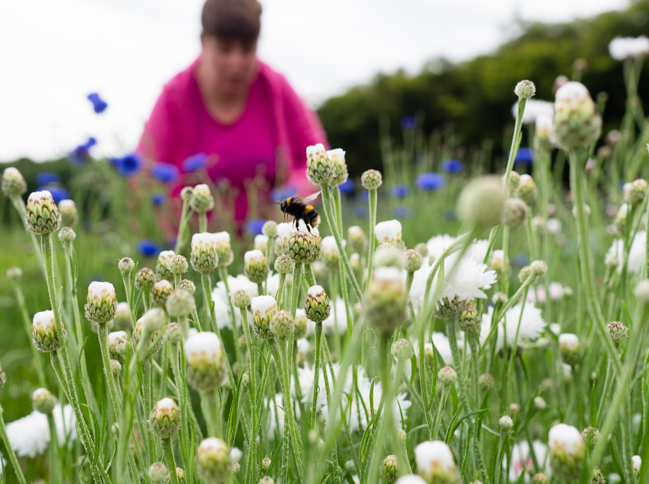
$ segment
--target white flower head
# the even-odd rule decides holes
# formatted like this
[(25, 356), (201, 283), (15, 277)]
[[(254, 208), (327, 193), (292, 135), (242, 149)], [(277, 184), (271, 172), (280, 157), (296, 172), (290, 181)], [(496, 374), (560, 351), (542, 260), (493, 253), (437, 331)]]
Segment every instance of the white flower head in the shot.
[[(212, 294), (212, 299), (215, 304), (214, 308), (217, 324), (220, 329), (227, 328), (232, 329), (232, 322), (230, 308), (230, 298), (237, 290), (243, 290), (253, 297), (257, 296), (258, 292), (257, 284), (253, 283), (244, 275), (239, 274), (235, 277), (230, 275), (227, 278), (229, 290), (229, 294), (223, 281), (219, 281), (214, 288)], [(237, 327), (241, 327), (242, 321), (240, 311), (234, 311)]]
[[(6, 429), (10, 444), (18, 456), (34, 458), (36, 455), (44, 453), (50, 441), (50, 435), (48, 421), (46, 415), (35, 411), (28, 415), (6, 425)], [(68, 404), (63, 408), (58, 402), (54, 408), (53, 413), (54, 421), (57, 432), (57, 437), (60, 445), (64, 445), (76, 439), (75, 418), (72, 408)]]
[(253, 263), (256, 262), (260, 262), (264, 260), (265, 260), (265, 256), (261, 250), (250, 250), (252, 251), (247, 251), (244, 255), (244, 260), (245, 264)]
[(74, 201), (70, 199), (65, 199), (60, 201), (58, 205), (60, 210), (67, 209), (76, 208), (76, 205)]
[(130, 315), (130, 307), (128, 303), (129, 302), (121, 302), (117, 304), (116, 311), (116, 317), (129, 317)]
[(346, 152), (342, 149), (341, 148), (337, 148), (335, 149), (329, 150), (326, 152), (330, 160), (335, 161), (333, 160), (338, 160), (342, 162), (345, 161), (345, 156)]
[(426, 482), (423, 478), (418, 475), (414, 474), (410, 474), (404, 476), (397, 479), (396, 484), (426, 484)]
[(267, 312), (277, 307), (276, 300), (271, 296), (263, 295), (252, 298), (251, 303), (251, 309), (253, 314), (257, 315), (263, 319), (266, 318)]
[(199, 453), (201, 449), (205, 451), (210, 450), (215, 451), (213, 452), (218, 452), (227, 447), (224, 441), (215, 437), (209, 437), (201, 441), (199, 445)]
[(579, 339), (576, 334), (568, 333), (563, 333), (559, 335), (558, 340), (560, 346), (564, 346), (569, 350), (579, 348)]
[(557, 449), (563, 449), (569, 454), (573, 454), (578, 450), (583, 447), (583, 439), (579, 430), (572, 426), (562, 423), (554, 426), (550, 429), (548, 439), (548, 446), (551, 451)]
[(230, 243), (230, 234), (225, 231), (221, 231), (223, 232), (218, 232), (213, 234), (214, 236), (214, 240), (218, 243), (225, 242)]
[[(533, 123), (537, 122), (537, 130), (538, 128), (538, 119), (540, 116), (544, 116), (552, 118), (554, 114), (554, 110), (553, 103), (548, 101), (533, 99), (527, 99), (524, 110), (522, 119), (522, 123), (525, 124)], [(512, 107), (512, 114), (514, 118), (517, 118), (518, 112), (518, 101)]]
[(456, 472), (456, 467), (452, 452), (446, 443), (439, 441), (426, 441), (414, 447), (415, 459), (419, 473), (425, 478), (431, 476), (433, 468), (440, 468), (446, 472)]
[(375, 227), (375, 235), (378, 242), (381, 243), (387, 242), (392, 243), (396, 243), (402, 239), (402, 228), (401, 223), (397, 220), (391, 220), (378, 223)]
[(277, 237), (283, 241), (288, 241), (290, 238), (292, 233), (296, 231), (292, 223), (281, 223), (277, 225)]
[(88, 290), (88, 295), (93, 298), (101, 299), (103, 295), (104, 296), (115, 296), (115, 289), (112, 283), (106, 282), (94, 281), (90, 283)]
[(307, 157), (310, 155), (314, 155), (326, 153), (326, 151), (324, 145), (320, 143), (317, 144), (309, 146), (307, 146), (306, 151)]
[(191, 363), (193, 359), (205, 356), (210, 360), (213, 361), (221, 357), (222, 351), (220, 338), (215, 333), (209, 332), (200, 332), (189, 337), (184, 343), (184, 350), (186, 355), (187, 363)]
[(35, 327), (40, 326), (45, 330), (49, 329), (51, 327), (56, 325), (53, 310), (47, 310), (45, 311), (37, 312), (33, 317), (33, 324)]
[[(646, 231), (642, 230), (639, 230), (634, 238), (629, 251), (627, 265), (627, 270), (632, 273), (638, 273), (644, 266), (646, 262), (645, 254), (646, 246)], [(624, 243), (622, 239), (615, 239), (606, 255), (610, 260), (617, 260), (617, 271), (619, 275), (622, 271), (624, 262)]]
[(197, 233), (192, 236), (192, 240), (191, 244), (192, 250), (198, 250), (202, 248), (214, 248), (216, 245), (216, 239), (215, 234), (205, 232), (203, 233)]
[(267, 236), (263, 234), (257, 234), (254, 239), (254, 248), (262, 251), (266, 250), (268, 242), (268, 236)]
[(582, 83), (574, 81), (569, 81), (561, 86), (557, 91), (555, 95), (555, 100), (558, 101), (564, 101), (562, 100), (573, 102), (578, 101), (584, 99), (590, 98), (590, 94), (588, 90)]
[(243, 456), (243, 452), (238, 448), (237, 447), (233, 447), (231, 451), (230, 456), (232, 462), (239, 462)]
[[(334, 237), (332, 236), (327, 236), (322, 239), (321, 244), (322, 247), (324, 251), (326, 251), (334, 253), (339, 254), (339, 251), (338, 246)], [(343, 242), (343, 246), (345, 246), (346, 245), (344, 239)]]
[[(516, 334), (518, 329), (518, 344), (520, 344), (525, 340), (533, 340), (539, 337), (544, 330), (546, 323), (542, 317), (540, 309), (535, 307), (531, 304), (525, 304), (524, 309), (522, 304), (517, 304), (508, 310), (505, 316), (505, 330), (508, 346), (513, 345), (516, 338)], [(491, 325), (493, 314), (493, 307), (489, 307), (487, 313), (482, 315), (482, 326), (480, 336), (481, 344), (485, 341), (491, 330)], [(499, 350), (503, 348), (503, 330), (501, 321), (498, 326), (496, 349)]]
[(562, 224), (561, 223), (558, 219), (554, 218), (549, 218), (546, 223), (546, 227), (549, 233), (556, 234), (560, 232), (562, 228)]
[(642, 464), (642, 460), (640, 456), (638, 455), (636, 455), (632, 457), (632, 465), (635, 473), (637, 474), (639, 471)]
[(109, 332), (108, 339), (109, 346), (113, 346), (119, 342), (126, 342), (128, 337), (127, 338), (127, 333), (124, 331), (115, 331), (110, 333)]
[(609, 52), (612, 58), (619, 61), (631, 58), (635, 58), (641, 55), (649, 54), (649, 40), (646, 36), (641, 36), (636, 38), (626, 37), (617, 37), (611, 40), (609, 44)]
[(28, 199), (28, 203), (32, 203), (36, 202), (40, 203), (45, 202), (49, 202), (54, 203), (53, 198), (51, 194), (48, 190), (39, 191), (33, 192), (29, 195)]

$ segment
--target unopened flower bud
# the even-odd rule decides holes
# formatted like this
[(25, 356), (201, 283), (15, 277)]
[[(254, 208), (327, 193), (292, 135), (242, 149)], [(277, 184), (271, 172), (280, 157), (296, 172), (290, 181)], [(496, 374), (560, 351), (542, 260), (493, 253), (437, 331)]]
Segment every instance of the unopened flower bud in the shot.
[(169, 262), (168, 266), (170, 270), (173, 275), (181, 275), (187, 272), (188, 268), (188, 261), (184, 256), (180, 255), (174, 255)]
[(438, 379), (445, 385), (452, 385), (457, 379), (457, 373), (449, 366), (445, 366), (439, 370), (438, 375)]
[(518, 82), (514, 90), (515, 94), (521, 99), (527, 99), (532, 97), (536, 94), (536, 89), (535, 84), (531, 81), (527, 80), (523, 80)]
[(422, 265), (423, 261), (423, 257), (421, 253), (415, 249), (410, 249), (405, 252), (405, 257), (406, 261), (405, 268), (408, 273), (413, 273), (420, 269)]
[(582, 432), (582, 437), (585, 444), (588, 448), (592, 451), (597, 444), (601, 436), (600, 432), (597, 428), (593, 427), (586, 427)]
[(537, 473), (532, 477), (531, 482), (533, 484), (547, 484), (549, 483), (549, 479), (545, 474), (541, 473)]
[(121, 364), (118, 360), (112, 359), (110, 361), (110, 367), (113, 377), (118, 377), (121, 373), (122, 369), (122, 365)]
[(26, 207), (26, 221), (28, 229), (32, 232), (39, 235), (49, 235), (58, 229), (61, 224), (61, 216), (50, 192), (46, 190), (31, 193), (28, 199)]
[(184, 340), (183, 335), (181, 327), (178, 323), (169, 323), (165, 333), (165, 337), (169, 344), (174, 345), (179, 344)]
[(180, 289), (185, 291), (192, 295), (195, 293), (196, 288), (195, 284), (191, 281), (186, 279), (184, 279), (179, 282), (177, 289)]
[(220, 386), (226, 374), (226, 369), (225, 356), (222, 349), (221, 341), (215, 333), (209, 332), (200, 332), (189, 337), (184, 343), (184, 348), (187, 364), (187, 378), (190, 385), (198, 391), (210, 391)]
[(348, 180), (348, 172), (345, 160), (345, 151), (339, 148), (338, 149), (328, 150), (327, 155), (332, 165), (332, 176), (330, 182), (330, 186), (337, 186)]
[(558, 338), (562, 359), (565, 363), (571, 366), (578, 364), (581, 358), (581, 353), (579, 341), (577, 335), (569, 333), (562, 333)]
[(460, 329), (465, 332), (469, 335), (474, 335), (479, 333), (481, 328), (481, 319), (480, 315), (476, 309), (472, 307), (465, 307), (460, 313), (457, 321)]
[(270, 458), (267, 456), (266, 456), (262, 459), (261, 468), (263, 472), (268, 472), (268, 471), (270, 468), (272, 462)]
[(190, 258), (192, 266), (198, 273), (208, 273), (214, 271), (219, 261), (216, 248), (216, 239), (215, 234), (204, 232), (206, 233), (193, 234), (191, 245), (191, 254)]
[[(504, 250), (494, 250), (491, 255), (489, 262), (489, 269), (494, 270), (499, 278), (501, 277), (503, 272), (504, 258)], [(511, 272), (511, 265), (508, 258), (506, 262), (506, 270), (508, 276)]]
[(272, 340), (274, 336), (270, 329), (270, 322), (273, 316), (278, 310), (276, 300), (271, 296), (265, 295), (252, 298), (251, 303), (251, 309), (253, 316), (253, 321), (252, 328), (259, 337), (266, 340)]
[(381, 333), (387, 334), (405, 323), (406, 294), (401, 270), (394, 267), (379, 267), (372, 273), (363, 302), (364, 314), (369, 325)]
[(328, 296), (322, 287), (318, 285), (309, 288), (305, 303), (305, 309), (307, 318), (317, 323), (323, 322), (330, 314), (330, 308)]
[(135, 268), (135, 264), (134, 262), (131, 258), (127, 257), (123, 257), (118, 263), (118, 268), (121, 274), (124, 275), (130, 275), (133, 271)]
[(74, 200), (64, 199), (59, 202), (58, 207), (59, 211), (61, 215), (61, 225), (64, 227), (73, 227), (77, 224), (78, 220), (78, 214), (76, 206)]
[(441, 300), (435, 308), (434, 315), (436, 317), (443, 320), (450, 320), (458, 317), (461, 312), (466, 306), (466, 302), (461, 300), (457, 296), (451, 300), (447, 298), (442, 298)]
[(480, 389), (482, 392), (486, 392), (492, 388), (493, 388), (495, 382), (494, 379), (492, 375), (488, 373), (485, 373), (479, 376), (478, 382)]
[[(510, 173), (509, 184), (509, 192), (512, 193), (519, 187), (520, 183), (520, 174), (517, 172), (512, 170)], [(502, 179), (503, 185), (505, 181), (505, 175), (503, 175)]]
[(457, 211), (460, 220), (468, 226), (472, 227), (478, 230), (486, 230), (500, 224), (501, 223), (505, 200), (505, 193), (500, 179), (496, 176), (484, 176), (475, 179), (468, 183), (461, 192), (458, 200)]
[(361, 183), (364, 188), (368, 190), (376, 190), (383, 184), (382, 175), (379, 171), (375, 170), (366, 170), (362, 175), (361, 179)]
[(520, 181), (519, 186), (516, 192), (517, 196), (525, 203), (529, 206), (533, 204), (536, 199), (538, 194), (538, 190), (533, 179), (530, 175), (525, 174), (520, 176)]
[[(593, 477), (591, 480), (591, 484), (606, 484), (606, 480), (601, 470), (596, 466), (595, 466), (593, 470)], [(613, 480), (610, 481), (613, 482)]]
[(386, 221), (376, 224), (375, 229), (375, 236), (379, 244), (384, 243), (389, 243), (398, 248), (403, 248), (402, 233), (402, 224), (396, 219), (394, 220)]
[(181, 198), (184, 202), (192, 204), (190, 203), (193, 199), (194, 194), (194, 190), (193, 187), (192, 187), (187, 186), (182, 189), (180, 194)]
[(394, 342), (391, 347), (391, 352), (394, 357), (400, 362), (404, 362), (412, 357), (414, 350), (412, 345), (409, 340), (403, 338)]
[(538, 277), (540, 277), (546, 274), (548, 269), (547, 265), (544, 261), (538, 260), (537, 260), (532, 262), (530, 266), (532, 270), (533, 273)]
[(154, 434), (163, 439), (168, 438), (175, 434), (179, 430), (181, 417), (180, 409), (174, 400), (168, 397), (166, 397), (156, 403), (149, 416), (149, 422), (151, 430)]
[(574, 427), (564, 424), (559, 424), (552, 427), (549, 433), (548, 444), (552, 474), (560, 482), (572, 482), (578, 480), (580, 476), (584, 452), (584, 445), (582, 437), (579, 431)]
[(173, 285), (167, 280), (163, 279), (153, 285), (152, 291), (153, 301), (154, 305), (160, 308), (166, 308), (166, 303), (167, 299), (173, 291)]
[(642, 179), (637, 179), (633, 182), (632, 182), (629, 190), (625, 198), (625, 202), (634, 207), (639, 206), (643, 201), (648, 189), (648, 184), (646, 180)]
[(321, 144), (317, 144), (313, 146), (308, 146), (306, 149), (307, 161), (307, 176), (312, 183), (322, 186), (330, 184), (333, 174), (333, 164), (327, 155), (324, 146)]
[(518, 198), (511, 198), (506, 200), (503, 215), (503, 224), (511, 230), (515, 230), (521, 226), (525, 220), (527, 215), (527, 206), (524, 201)]
[(27, 185), (25, 180), (19, 170), (14, 167), (9, 167), (4, 170), (2, 178), (1, 187), (3, 193), (9, 198), (19, 196), (27, 191)]
[(517, 415), (520, 411), (520, 405), (517, 403), (511, 403), (509, 407), (510, 414), (513, 416)]
[(266, 221), (262, 228), (262, 234), (270, 238), (271, 239), (277, 236), (277, 225), (278, 225), (275, 221), (269, 220), (270, 221)]
[(250, 281), (257, 284), (263, 283), (267, 278), (269, 270), (268, 269), (266, 258), (263, 252), (259, 250), (254, 250), (245, 252), (244, 261), (244, 272)]
[(291, 314), (286, 311), (278, 311), (271, 317), (269, 327), (270, 331), (275, 337), (280, 338), (285, 338), (290, 336), (293, 331), (295, 324)]
[(135, 280), (135, 285), (138, 290), (142, 290), (147, 293), (151, 291), (156, 281), (155, 274), (151, 269), (147, 268), (142, 268), (137, 272)]
[(426, 441), (416, 446), (414, 450), (417, 467), (419, 473), (427, 483), (432, 484), (458, 484), (461, 480), (451, 451), (447, 444), (441, 441)]
[(349, 247), (352, 252), (362, 252), (366, 250), (367, 238), (363, 230), (360, 226), (349, 226), (347, 233), (347, 240)]
[[(195, 307), (195, 302), (193, 296), (189, 293), (181, 289), (177, 289), (170, 293), (166, 300), (165, 304), (168, 314), (172, 317), (185, 317), (192, 313)], [(155, 288), (154, 290), (154, 298), (155, 296)]]
[(294, 269), (294, 263), (292, 259), (287, 255), (280, 255), (275, 261), (274, 266), (275, 270), (280, 274), (285, 274), (292, 273)]
[(269, 476), (265, 476), (260, 479), (258, 484), (275, 484), (274, 480)]
[(183, 484), (186, 483), (186, 474), (184, 470), (182, 468), (178, 467), (176, 469), (176, 476), (178, 480), (179, 484)]
[(639, 471), (642, 464), (642, 460), (640, 456), (636, 455), (632, 457), (632, 466), (635, 474), (637, 475)]
[(196, 460), (198, 473), (201, 479), (206, 482), (220, 484), (225, 483), (229, 478), (232, 472), (232, 467), (230, 454), (230, 450), (223, 440), (214, 437), (210, 437), (202, 441), (198, 447), (196, 455)]
[(406, 261), (403, 251), (393, 245), (388, 243), (385, 243), (378, 247), (374, 255), (374, 268), (383, 267), (394, 267), (400, 270), (404, 268)]
[(33, 392), (32, 397), (32, 405), (34, 410), (41, 413), (46, 415), (50, 414), (53, 410), (56, 404), (56, 399), (50, 392), (50, 391), (44, 388), (39, 388)]
[(297, 309), (295, 318), (294, 339), (296, 341), (306, 337), (307, 329), (307, 317), (305, 309)]
[(616, 347), (618, 347), (627, 339), (628, 335), (628, 329), (623, 323), (615, 321), (607, 324), (606, 328), (612, 340)]
[(595, 105), (586, 87), (578, 82), (567, 82), (557, 90), (555, 96), (553, 125), (557, 142), (563, 149), (570, 150), (584, 149), (591, 145), (599, 136), (601, 131), (601, 117), (597, 114)]
[(154, 462), (149, 468), (147, 474), (152, 484), (166, 484), (169, 479), (169, 473), (167, 468), (165, 464), (161, 462)]
[(164, 279), (172, 281), (174, 280), (174, 274), (170, 268), (171, 261), (176, 254), (171, 250), (167, 250), (159, 253), (158, 256), (155, 269), (157, 280), (162, 280)]
[(534, 408), (538, 410), (545, 410), (546, 406), (546, 401), (540, 396), (534, 398), (533, 402), (534, 404)]
[(207, 212), (213, 209), (215, 204), (213, 195), (211, 193), (209, 186), (205, 184), (199, 184), (194, 187), (192, 191), (192, 195), (190, 203), (192, 208), (197, 212), (202, 214)]
[(21, 269), (18, 267), (11, 267), (7, 270), (6, 274), (8, 279), (14, 283), (18, 283), (22, 277), (23, 273)]
[(505, 415), (499, 419), (499, 424), (502, 430), (510, 430), (513, 426), (513, 422), (510, 416)]
[(117, 306), (117, 302), (115, 294), (115, 288), (111, 283), (94, 281), (89, 286), (88, 291), (87, 302), (84, 308), (86, 318), (90, 321), (100, 324), (106, 324), (114, 318)]
[(127, 353), (128, 337), (126, 331), (115, 331), (108, 334), (107, 339), (108, 346), (110, 354), (110, 358), (116, 360), (123, 361)]
[(68, 227), (63, 227), (59, 232), (58, 237), (64, 248), (68, 250), (70, 245), (74, 240), (76, 238), (76, 234), (72, 228)]
[(394, 484), (396, 481), (398, 476), (397, 459), (397, 455), (388, 455), (384, 460), (381, 465), (380, 471), (382, 479), (384, 484)]
[(532, 266), (524, 266), (519, 272), (518, 277), (520, 282), (523, 283), (530, 277), (535, 276), (535, 274), (531, 267)]
[(415, 246), (415, 250), (424, 258), (428, 256), (428, 249), (426, 244), (424, 243), (419, 243)]

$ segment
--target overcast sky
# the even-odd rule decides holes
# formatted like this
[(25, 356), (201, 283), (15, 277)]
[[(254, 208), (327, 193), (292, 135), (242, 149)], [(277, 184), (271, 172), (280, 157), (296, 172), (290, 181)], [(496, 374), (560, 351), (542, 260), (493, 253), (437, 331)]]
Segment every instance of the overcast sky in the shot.
[[(25, 156), (40, 160), (61, 156), (93, 135), (99, 142), (92, 152), (98, 155), (120, 155), (133, 148), (163, 84), (198, 56), (201, 0), (0, 0), (0, 161), (9, 161)], [(343, 92), (347, 87), (367, 81), (378, 71), (391, 72), (401, 67), (415, 73), (425, 61), (439, 56), (458, 61), (491, 51), (515, 34), (514, 20), (565, 21), (627, 6), (627, 0), (261, 0), (263, 10), (259, 57), (287, 76), (296, 90), (314, 105), (331, 95)], [(110, 106), (101, 116), (95, 115), (85, 95), (98, 91)]]

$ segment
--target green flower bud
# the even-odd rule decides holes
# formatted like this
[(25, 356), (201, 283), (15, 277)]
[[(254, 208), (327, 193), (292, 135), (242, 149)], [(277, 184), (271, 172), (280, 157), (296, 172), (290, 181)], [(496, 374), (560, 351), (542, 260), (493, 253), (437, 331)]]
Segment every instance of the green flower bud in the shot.
[(387, 334), (405, 323), (406, 317), (406, 294), (401, 270), (393, 267), (378, 267), (371, 276), (363, 302), (364, 314), (369, 325), (381, 333)]
[(513, 422), (510, 416), (505, 415), (499, 419), (499, 424), (502, 430), (510, 430), (513, 426)]
[(618, 347), (627, 339), (628, 335), (628, 329), (623, 323), (619, 322), (612, 322), (605, 326), (612, 340), (616, 347)]
[(537, 410), (545, 410), (545, 409), (547, 405), (545, 399), (542, 399), (544, 398), (539, 396), (534, 398), (533, 402), (534, 404), (534, 408)]
[(222, 349), (221, 341), (217, 335), (211, 332), (200, 332), (189, 337), (184, 343), (184, 348), (187, 364), (187, 378), (190, 385), (198, 391), (210, 391), (215, 389), (220, 386), (226, 374), (226, 369), (225, 356)]
[(366, 170), (362, 175), (361, 179), (361, 183), (364, 188), (368, 190), (376, 190), (383, 184), (382, 175), (379, 171), (375, 170)]
[(559, 146), (566, 150), (578, 150), (587, 148), (599, 137), (601, 130), (601, 117), (597, 114), (595, 105), (586, 87), (578, 82), (567, 82), (558, 89), (555, 96), (553, 126)]
[(244, 261), (244, 270), (245, 274), (251, 282), (258, 284), (263, 283), (267, 278), (269, 271), (265, 255), (259, 249), (245, 252)]
[(123, 257), (118, 263), (118, 268), (120, 272), (123, 276), (130, 275), (133, 271), (135, 269), (135, 265), (134, 261), (130, 258), (128, 257)]
[(166, 340), (172, 345), (178, 344), (182, 342), (184, 338), (183, 339), (182, 329), (178, 323), (170, 323), (167, 327), (165, 335)]
[(403, 251), (391, 244), (381, 244), (374, 254), (374, 268), (383, 267), (394, 267), (402, 270), (406, 263), (406, 258)]
[(469, 335), (475, 335), (479, 333), (481, 329), (481, 316), (475, 308), (471, 307), (465, 307), (460, 313), (458, 320), (458, 325), (461, 330), (465, 332)]
[(147, 293), (151, 291), (154, 284), (155, 284), (156, 280), (154, 272), (148, 268), (142, 268), (137, 272), (135, 280), (135, 286), (138, 290), (142, 290)]
[(26, 221), (28, 229), (32, 232), (39, 235), (49, 235), (58, 229), (61, 224), (61, 216), (50, 192), (46, 190), (31, 193), (28, 199), (26, 207)]
[(517, 196), (525, 203), (529, 206), (533, 204), (537, 197), (538, 191), (534, 181), (530, 175), (525, 174), (520, 176), (520, 183), (518, 188), (516, 192)]
[(58, 209), (61, 215), (61, 223), (63, 227), (74, 227), (78, 222), (78, 214), (76, 206), (73, 200), (66, 199), (60, 201), (58, 205)]
[(72, 228), (68, 227), (63, 227), (59, 232), (58, 237), (63, 246), (68, 251), (70, 246), (76, 237), (76, 234)]
[(457, 379), (457, 373), (449, 366), (445, 366), (439, 370), (438, 375), (438, 379), (445, 385), (451, 385), (455, 383)]
[(536, 473), (532, 478), (531, 483), (534, 484), (546, 484), (550, 483), (548, 478), (545, 474), (541, 473)]
[(423, 258), (419, 251), (413, 249), (409, 249), (411, 250), (407, 250), (405, 254), (406, 262), (405, 268), (408, 273), (413, 273), (421, 268), (423, 262)]
[(538, 277), (540, 277), (546, 274), (548, 269), (547, 265), (544, 261), (540, 260), (537, 260), (532, 262), (531, 267), (533, 273)]
[(183, 484), (186, 483), (186, 476), (185, 472), (182, 468), (178, 467), (176, 469), (176, 475), (179, 482), (179, 484)]
[(268, 472), (272, 463), (271, 459), (266, 455), (262, 460), (261, 467), (262, 471), (264, 472)]
[(262, 234), (272, 239), (273, 238), (277, 236), (277, 223), (274, 221), (270, 220), (265, 222), (264, 226), (262, 228)]
[(285, 338), (290, 336), (293, 331), (295, 324), (291, 314), (286, 311), (278, 311), (271, 317), (269, 327), (270, 331), (275, 337), (280, 338)]
[(208, 273), (213, 271), (217, 266), (219, 260), (217, 255), (216, 242), (216, 238), (215, 234), (207, 233), (201, 233), (199, 234), (194, 234), (192, 238), (191, 249), (191, 255), (190, 257), (192, 266), (198, 273)]
[(492, 375), (488, 373), (483, 373), (485, 374), (480, 375), (478, 382), (480, 389), (482, 392), (486, 392), (492, 388), (493, 388), (495, 382), (493, 377)]
[[(320, 240), (319, 236), (314, 236), (305, 231), (297, 230), (292, 233), (289, 240), (288, 251), (288, 256), (294, 261), (298, 263), (311, 263), (318, 258), (320, 249)], [(312, 233), (314, 230), (317, 234), (317, 229), (313, 229)]]
[(110, 361), (111, 372), (114, 377), (118, 377), (121, 373), (122, 369), (122, 366), (120, 362), (116, 360), (112, 359)]
[(601, 470), (596, 466), (595, 466), (593, 470), (593, 477), (591, 480), (591, 484), (605, 484), (606, 480)]
[(154, 462), (149, 468), (147, 474), (152, 484), (166, 484), (169, 479), (169, 473), (167, 468), (165, 464), (161, 462)]
[(192, 187), (187, 186), (182, 189), (180, 194), (181, 198), (183, 201), (191, 204), (191, 202), (193, 199), (194, 195), (194, 191)]
[(274, 266), (275, 270), (280, 274), (285, 274), (292, 273), (294, 269), (294, 263), (292, 259), (287, 255), (280, 255), (275, 261)]
[(307, 318), (305, 310), (301, 309), (297, 309), (296, 312), (294, 332), (294, 342), (305, 337), (307, 332)]
[(594, 427), (586, 427), (582, 432), (582, 438), (586, 446), (592, 451), (599, 441), (601, 435), (598, 429)]
[(57, 400), (47, 389), (43, 388), (39, 388), (33, 392), (32, 397), (32, 405), (34, 410), (41, 413), (46, 415), (50, 414), (53, 410), (56, 404)]
[(559, 346), (562, 358), (565, 363), (571, 366), (578, 364), (581, 359), (581, 351), (578, 337), (574, 334), (567, 333), (559, 334)]
[(412, 357), (414, 350), (412, 344), (406, 339), (399, 339), (392, 344), (391, 348), (391, 352), (394, 357), (400, 362), (404, 362)]
[(518, 82), (514, 90), (515, 94), (521, 99), (526, 99), (530, 98), (534, 96), (536, 92), (536, 88), (533, 82), (528, 80), (525, 80)]
[(136, 323), (132, 335), (132, 343), (134, 348), (137, 349), (142, 338), (146, 336), (147, 338), (143, 343), (143, 350), (148, 355), (155, 354), (162, 346), (163, 341), (160, 339), (155, 346), (151, 346), (165, 328), (166, 318), (164, 311), (159, 308), (152, 308), (143, 315)]
[(345, 151), (339, 148), (327, 151), (327, 155), (332, 165), (332, 177), (330, 183), (331, 186), (337, 186), (348, 180), (348, 172), (345, 160)]
[(18, 267), (11, 267), (7, 270), (6, 274), (8, 279), (14, 283), (19, 283), (21, 278), (23, 274), (22, 270)]
[(419, 243), (415, 246), (415, 250), (424, 258), (428, 256), (428, 249), (426, 244), (424, 243)]
[(458, 216), (463, 223), (478, 230), (487, 230), (501, 223), (505, 200), (505, 193), (500, 179), (496, 176), (484, 176), (475, 179), (468, 183), (462, 191), (458, 200), (457, 210)]
[(2, 178), (1, 188), (6, 197), (20, 196), (27, 191), (27, 185), (25, 180), (19, 170), (13, 167), (9, 167), (4, 170)]
[(321, 323), (329, 317), (331, 308), (330, 308), (328, 296), (322, 287), (323, 286), (316, 285), (309, 288), (305, 303), (305, 309), (307, 318), (317, 323)]
[(253, 315), (253, 321), (252, 328), (259, 337), (266, 340), (272, 340), (274, 336), (270, 329), (270, 322), (273, 316), (278, 310), (277, 303), (273, 297), (265, 295), (252, 298), (251, 303), (251, 308)]
[(192, 195), (190, 203), (192, 208), (197, 212), (201, 214), (212, 210), (215, 204), (213, 195), (212, 195), (209, 187), (205, 184), (199, 184), (194, 187), (192, 191)]
[(503, 224), (511, 230), (514, 230), (520, 227), (526, 219), (527, 215), (527, 205), (520, 198), (511, 198), (506, 200), (503, 215)]
[(184, 256), (180, 255), (174, 255), (169, 262), (168, 266), (170, 270), (173, 275), (181, 275), (187, 272), (188, 268), (188, 264), (187, 260)]
[(230, 265), (233, 261), (234, 256), (231, 247), (230, 235), (227, 231), (224, 231), (213, 234), (216, 245), (216, 251), (218, 263), (218, 267), (226, 267)]
[(385, 484), (394, 484), (398, 478), (397, 459), (396, 455), (388, 455), (384, 460), (381, 465), (380, 471), (382, 479)]
[[(177, 289), (167, 296), (165, 305), (168, 313), (171, 317), (185, 317), (192, 313), (195, 307), (195, 302), (193, 296), (189, 293), (181, 289)], [(154, 298), (155, 296), (155, 290), (154, 292)]]
[(176, 256), (175, 252), (171, 250), (159, 252), (155, 269), (156, 277), (158, 281), (163, 280), (174, 281), (174, 274), (170, 268), (171, 260)]
[(181, 417), (180, 409), (173, 399), (166, 397), (156, 403), (149, 416), (149, 422), (151, 430), (154, 434), (163, 439), (171, 437), (173, 435), (179, 430)]
[(108, 346), (109, 348), (110, 358), (120, 361), (124, 361), (127, 351), (128, 339), (126, 331), (115, 331), (108, 334), (107, 339)]
[[(518, 188), (520, 184), (520, 174), (513, 170), (510, 172), (509, 185), (509, 192), (511, 193), (515, 192)], [(503, 175), (502, 179), (503, 185), (505, 181), (505, 175)]]
[(357, 253), (366, 251), (367, 239), (362, 228), (358, 226), (349, 226), (347, 233), (347, 241), (349, 245), (349, 249), (353, 252)]
[(549, 433), (548, 444), (550, 459), (550, 465), (553, 477), (559, 482), (573, 482), (578, 480), (580, 476), (584, 453), (584, 445), (582, 437), (579, 431), (574, 427), (564, 424), (559, 424), (552, 427)]
[(334, 169), (333, 164), (327, 155), (324, 147), (321, 143), (314, 146), (309, 146), (306, 148), (307, 162), (307, 176), (312, 183), (322, 186), (329, 185), (332, 178)]
[(630, 188), (626, 194), (625, 198), (625, 202), (634, 207), (639, 206), (643, 201), (648, 189), (648, 184), (646, 180), (642, 179), (636, 179), (633, 183), (632, 181)]
[(87, 302), (84, 307), (85, 311), (85, 315), (88, 320), (98, 324), (105, 324), (112, 320), (115, 316), (117, 305), (114, 286), (110, 283), (106, 282), (93, 281), (89, 286), (88, 291)]
[(535, 275), (533, 270), (532, 270), (531, 266), (524, 266), (519, 272), (518, 277), (520, 282), (523, 283), (531, 276)]
[(230, 454), (230, 450), (223, 440), (214, 437), (210, 437), (202, 441), (198, 447), (196, 457), (197, 470), (201, 479), (207, 483), (218, 484), (225, 483), (229, 479), (232, 472), (232, 468)]
[(163, 279), (153, 285), (152, 293), (153, 299), (154, 306), (165, 309), (167, 299), (173, 291), (173, 285), (167, 280)]
[(191, 281), (186, 279), (184, 279), (179, 282), (177, 289), (180, 289), (185, 291), (192, 295), (195, 293), (196, 288), (195, 284)]
[(467, 301), (460, 300), (457, 296), (453, 299), (448, 301), (448, 298), (443, 298), (438, 304), (434, 311), (434, 315), (438, 318), (444, 320), (450, 320), (456, 318), (467, 305)]
[(235, 291), (231, 298), (233, 306), (241, 309), (245, 309), (249, 306), (251, 302), (251, 297), (245, 290), (241, 289), (236, 291)]

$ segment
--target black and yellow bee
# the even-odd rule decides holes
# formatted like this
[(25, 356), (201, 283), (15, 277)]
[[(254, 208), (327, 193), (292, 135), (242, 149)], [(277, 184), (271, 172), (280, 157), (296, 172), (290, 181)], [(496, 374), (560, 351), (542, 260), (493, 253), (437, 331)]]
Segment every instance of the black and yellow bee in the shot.
[(314, 207), (307, 202), (314, 200), (321, 193), (318, 192), (305, 198), (299, 197), (290, 197), (284, 200), (276, 202), (280, 205), (280, 209), (284, 215), (284, 221), (286, 221), (288, 216), (293, 216), (294, 218), (293, 222), (297, 228), (300, 220), (304, 221), (308, 231), (310, 232), (312, 228), (316, 228), (320, 222), (320, 216)]

